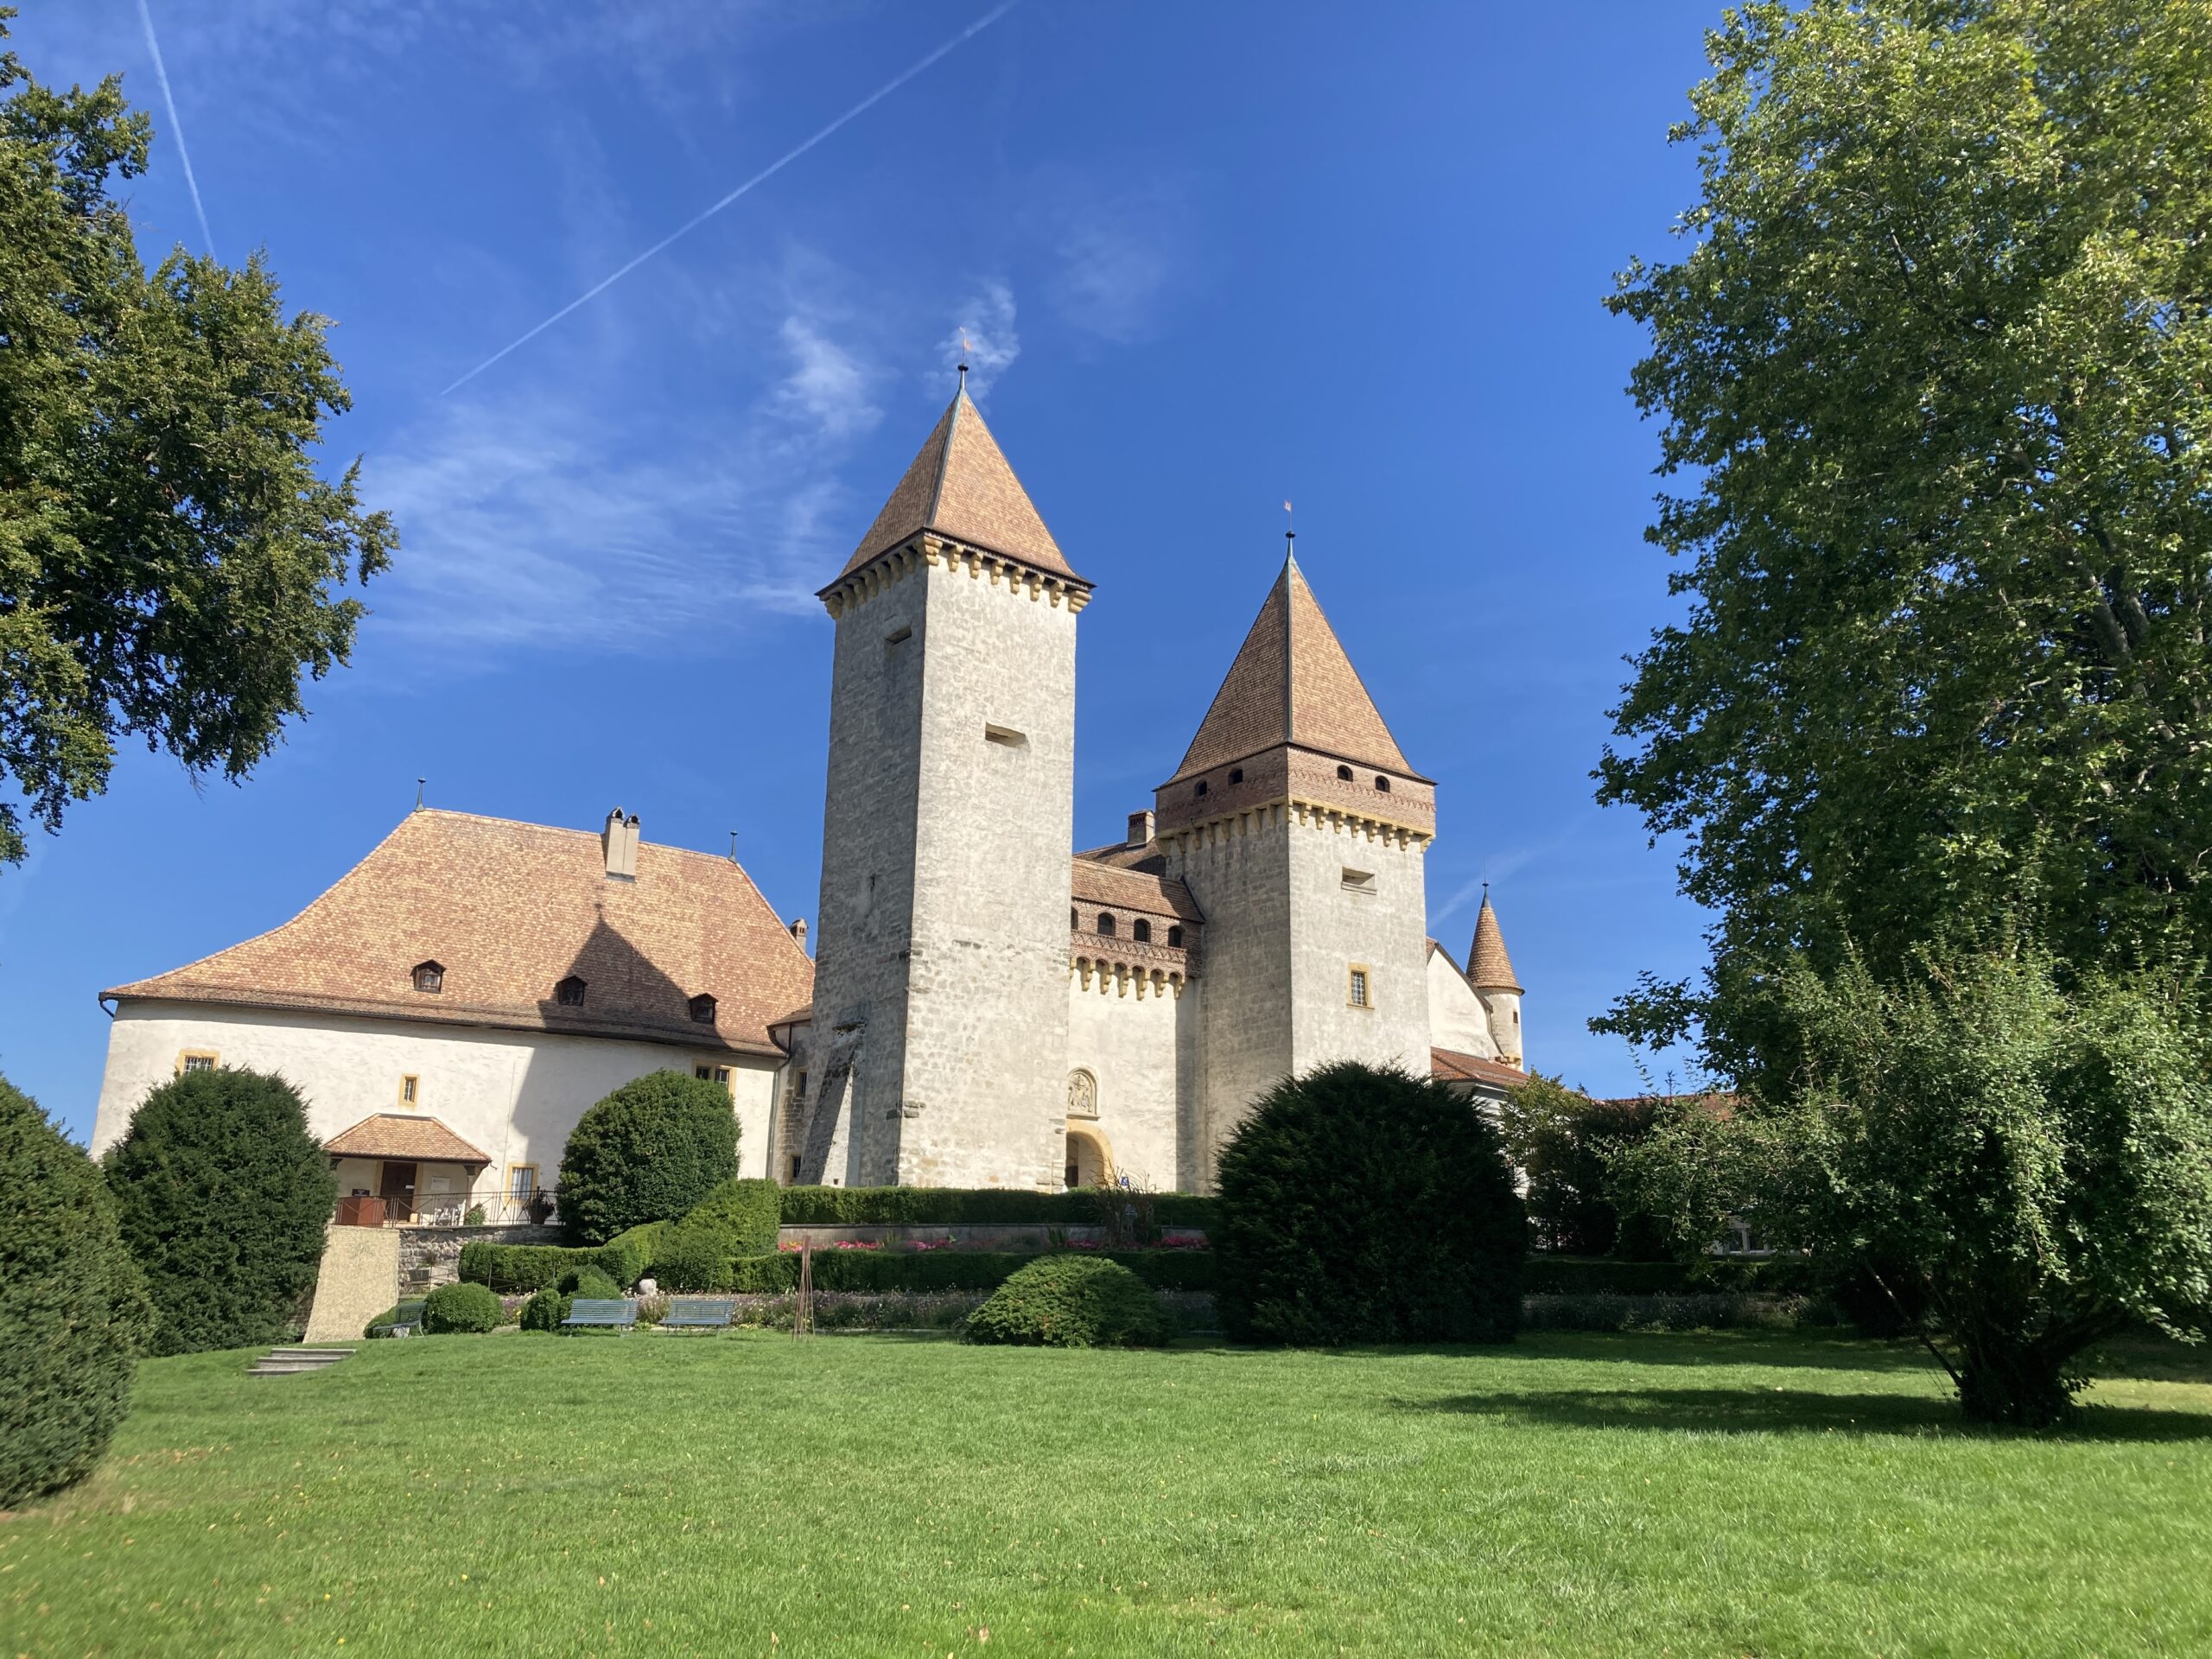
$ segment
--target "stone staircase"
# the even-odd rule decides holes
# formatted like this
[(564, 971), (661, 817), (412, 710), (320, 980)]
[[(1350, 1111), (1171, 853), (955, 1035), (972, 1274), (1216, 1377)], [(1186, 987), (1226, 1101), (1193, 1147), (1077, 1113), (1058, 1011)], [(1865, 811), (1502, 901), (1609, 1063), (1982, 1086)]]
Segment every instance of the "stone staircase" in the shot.
[(288, 1376), (302, 1374), (325, 1369), (351, 1356), (353, 1350), (348, 1348), (301, 1347), (276, 1348), (247, 1369), (249, 1376)]

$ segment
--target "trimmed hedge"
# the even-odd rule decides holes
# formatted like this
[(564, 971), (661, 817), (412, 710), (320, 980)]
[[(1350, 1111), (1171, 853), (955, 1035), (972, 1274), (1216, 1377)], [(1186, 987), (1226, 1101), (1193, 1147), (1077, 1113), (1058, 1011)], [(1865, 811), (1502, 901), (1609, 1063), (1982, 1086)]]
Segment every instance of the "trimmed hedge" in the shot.
[(596, 1266), (586, 1265), (563, 1274), (555, 1287), (557, 1293), (572, 1299), (611, 1300), (623, 1297), (624, 1288)]
[(683, 1228), (712, 1227), (728, 1236), (732, 1256), (772, 1253), (778, 1248), (782, 1188), (775, 1182), (756, 1178), (741, 1178), (724, 1182), (683, 1217), (678, 1224)]
[(652, 1272), (657, 1264), (658, 1251), (667, 1235), (676, 1224), (672, 1221), (664, 1220), (642, 1224), (616, 1235), (603, 1248), (626, 1251), (634, 1255), (639, 1275)]
[[(906, 1187), (850, 1188), (823, 1186), (793, 1186), (779, 1189), (783, 1224), (859, 1225), (874, 1224), (1090, 1224), (1100, 1221), (1100, 1200), (1095, 1190), (1044, 1192), (1011, 1189), (964, 1189)], [(1163, 1228), (1210, 1229), (1217, 1224), (1217, 1200), (1192, 1194), (1160, 1193), (1153, 1197), (1155, 1217)]]
[(1523, 1291), (1527, 1294), (1664, 1296), (1738, 1294), (1764, 1295), (1809, 1295), (1832, 1288), (1814, 1262), (1807, 1257), (1703, 1258), (1696, 1262), (1637, 1262), (1537, 1252), (1529, 1254), (1523, 1269)]
[(423, 1304), (423, 1328), (426, 1333), (486, 1333), (497, 1328), (505, 1314), (499, 1297), (480, 1284), (460, 1282), (438, 1287), (429, 1293)]
[(143, 1279), (120, 1236), (115, 1204), (95, 1164), (54, 1126), (35, 1102), (0, 1079), (0, 1510), (70, 1484), (91, 1471), (127, 1412), (136, 1363), (154, 1318)]
[(731, 1233), (710, 1224), (695, 1225), (688, 1220), (673, 1228), (659, 1243), (654, 1270), (656, 1283), (662, 1289), (677, 1294), (726, 1291), (733, 1287), (734, 1263), (740, 1255)]
[(519, 1324), (521, 1330), (558, 1333), (570, 1312), (572, 1299), (555, 1288), (537, 1291), (521, 1310)]
[(728, 1087), (671, 1068), (626, 1083), (588, 1109), (569, 1136), (560, 1165), (559, 1211), (573, 1237), (586, 1245), (598, 1244), (642, 1224), (683, 1216), (737, 1173), (737, 1125)]
[[(904, 1293), (995, 1290), (1014, 1273), (1039, 1262), (1065, 1255), (1077, 1259), (1109, 1261), (1128, 1268), (1153, 1289), (1211, 1292), (1215, 1287), (1215, 1261), (1210, 1253), (1182, 1251), (1082, 1251), (1029, 1253), (937, 1250), (924, 1252), (831, 1249), (815, 1253), (813, 1280), (817, 1291)], [(776, 1294), (797, 1288), (800, 1257), (795, 1251), (774, 1255), (745, 1257), (733, 1262), (730, 1282), (715, 1287), (745, 1293)]]
[(1168, 1325), (1151, 1289), (1130, 1270), (1113, 1261), (1069, 1253), (1042, 1257), (1017, 1270), (969, 1319), (963, 1332), (967, 1340), (981, 1343), (1071, 1347), (1157, 1345), (1169, 1335)]
[(488, 1241), (473, 1241), (462, 1246), (458, 1269), (460, 1279), (504, 1294), (532, 1292), (555, 1285), (565, 1273), (585, 1267), (594, 1267), (622, 1287), (634, 1284), (642, 1272), (640, 1249), (625, 1236), (600, 1247), (577, 1249), (560, 1246), (504, 1244)]

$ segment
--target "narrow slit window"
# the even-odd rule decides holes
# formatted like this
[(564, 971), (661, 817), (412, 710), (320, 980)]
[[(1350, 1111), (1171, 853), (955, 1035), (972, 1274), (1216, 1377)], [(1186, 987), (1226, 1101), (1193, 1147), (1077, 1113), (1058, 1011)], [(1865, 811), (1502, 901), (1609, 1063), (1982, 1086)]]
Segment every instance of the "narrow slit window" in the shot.
[(1018, 748), (1026, 747), (1027, 740), (1024, 733), (1007, 728), (987, 723), (984, 728), (984, 736), (988, 742), (1007, 747)]
[(403, 1075), (399, 1090), (399, 1103), (404, 1106), (412, 1108), (419, 1103), (419, 1076), (413, 1074)]
[(912, 626), (903, 625), (885, 634), (885, 643), (888, 645), (895, 645), (905, 642), (912, 637)]
[(1358, 896), (1372, 898), (1378, 893), (1377, 878), (1374, 873), (1344, 868), (1342, 871), (1342, 887), (1346, 891)]

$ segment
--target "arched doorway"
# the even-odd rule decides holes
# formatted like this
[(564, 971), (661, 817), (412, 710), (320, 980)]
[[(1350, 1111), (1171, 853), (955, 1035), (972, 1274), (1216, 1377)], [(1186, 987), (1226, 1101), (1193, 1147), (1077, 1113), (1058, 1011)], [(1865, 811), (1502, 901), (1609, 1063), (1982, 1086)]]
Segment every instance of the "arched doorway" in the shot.
[(1110, 1150), (1103, 1136), (1093, 1127), (1077, 1128), (1071, 1125), (1066, 1135), (1065, 1185), (1071, 1189), (1106, 1185), (1113, 1179), (1113, 1164)]

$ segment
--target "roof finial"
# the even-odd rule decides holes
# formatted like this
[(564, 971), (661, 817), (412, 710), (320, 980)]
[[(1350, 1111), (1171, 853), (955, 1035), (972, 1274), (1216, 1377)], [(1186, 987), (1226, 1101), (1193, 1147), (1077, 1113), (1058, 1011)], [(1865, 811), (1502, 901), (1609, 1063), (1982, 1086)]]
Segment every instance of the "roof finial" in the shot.
[(957, 365), (958, 376), (958, 394), (964, 395), (967, 376), (970, 366), (965, 359), (972, 353), (973, 347), (964, 327), (961, 332), (960, 344), (961, 349), (961, 359)]
[(419, 811), (424, 807), (423, 792), (427, 779), (423, 777), (417, 777), (418, 790), (415, 810)]

